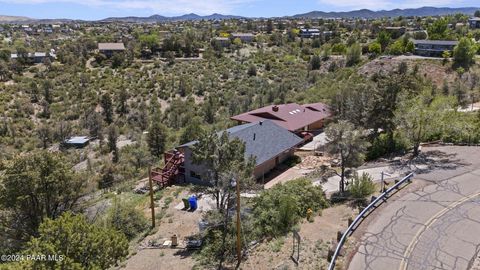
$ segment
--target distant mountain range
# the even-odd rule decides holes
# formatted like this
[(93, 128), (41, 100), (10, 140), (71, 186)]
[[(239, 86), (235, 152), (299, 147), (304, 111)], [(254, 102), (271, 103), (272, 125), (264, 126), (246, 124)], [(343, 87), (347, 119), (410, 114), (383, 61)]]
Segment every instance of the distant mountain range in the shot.
[(14, 22), (12, 21), (18, 22), (31, 20), (31, 18), (19, 16), (8, 16), (0, 15), (0, 23), (5, 22)]
[[(423, 7), (419, 8), (385, 10), (375, 11), (364, 9), (345, 12), (333, 12), (313, 11), (306, 13), (289, 16), (285, 16), (280, 18), (378, 18), (387, 17), (410, 16), (437, 16), (461, 13), (469, 15), (473, 15), (475, 11), (480, 9), (480, 8), (476, 7), (448, 8), (444, 7), (440, 8), (434, 7)], [(176, 21), (214, 20), (219, 20), (245, 18), (247, 17), (231, 15), (224, 15), (215, 13), (207, 16), (202, 16), (192, 13), (183, 15), (170, 17), (159, 15), (154, 15), (147, 17), (137, 17), (133, 16), (125, 17), (111, 17), (97, 21), (100, 22), (119, 22), (142, 23), (150, 23)], [(77, 21), (81, 21), (83, 20), (60, 19), (35, 19), (26, 17), (12, 16), (4, 16), (0, 15), (0, 23), (55, 23)]]
[(424, 7), (419, 8), (407, 9), (401, 9), (385, 10), (375, 11), (364, 9), (346, 12), (332, 12), (314, 11), (302, 14), (298, 14), (291, 17), (298, 18), (380, 18), (384, 17), (415, 16), (436, 16), (454, 14), (461, 13), (471, 15), (473, 15), (475, 11), (480, 9), (477, 7), (447, 8)]
[(147, 17), (132, 17), (134, 16), (126, 17), (110, 17), (99, 21), (104, 22), (123, 22), (144, 23), (166, 22), (169, 21), (184, 21), (207, 20), (217, 20), (234, 19), (243, 18), (240, 16), (228, 15), (224, 15), (216, 13), (206, 16), (202, 16), (192, 13), (183, 15), (180, 16), (168, 17), (160, 15), (154, 15)]

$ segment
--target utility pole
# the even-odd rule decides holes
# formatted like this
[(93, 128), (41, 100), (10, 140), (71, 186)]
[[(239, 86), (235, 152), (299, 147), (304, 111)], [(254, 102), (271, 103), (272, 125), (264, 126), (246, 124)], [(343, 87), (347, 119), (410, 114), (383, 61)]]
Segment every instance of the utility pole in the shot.
[(155, 228), (155, 214), (154, 205), (153, 188), (151, 173), (151, 167), (149, 164), (148, 171), (149, 185), (150, 197), (151, 203), (150, 208), (151, 206), (152, 222), (152, 228)]
[(239, 181), (235, 181), (236, 195), (236, 232), (237, 240), (236, 238), (237, 254), (237, 270), (240, 265), (241, 263), (241, 235), (240, 206), (240, 186), (238, 182)]

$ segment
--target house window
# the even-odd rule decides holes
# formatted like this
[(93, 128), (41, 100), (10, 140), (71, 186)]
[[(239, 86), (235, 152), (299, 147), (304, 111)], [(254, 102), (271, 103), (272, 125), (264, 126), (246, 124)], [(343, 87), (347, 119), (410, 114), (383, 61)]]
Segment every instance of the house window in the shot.
[(201, 180), (201, 176), (195, 172), (194, 171), (190, 171), (190, 175), (193, 179), (194, 178)]

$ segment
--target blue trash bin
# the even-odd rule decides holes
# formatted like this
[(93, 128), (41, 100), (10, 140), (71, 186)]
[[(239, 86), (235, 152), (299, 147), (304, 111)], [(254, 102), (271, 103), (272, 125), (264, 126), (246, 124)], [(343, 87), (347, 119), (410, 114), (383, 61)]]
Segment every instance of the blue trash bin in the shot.
[(197, 198), (195, 196), (191, 196), (188, 200), (188, 201), (190, 205), (190, 210), (192, 210), (192, 211), (197, 209)]

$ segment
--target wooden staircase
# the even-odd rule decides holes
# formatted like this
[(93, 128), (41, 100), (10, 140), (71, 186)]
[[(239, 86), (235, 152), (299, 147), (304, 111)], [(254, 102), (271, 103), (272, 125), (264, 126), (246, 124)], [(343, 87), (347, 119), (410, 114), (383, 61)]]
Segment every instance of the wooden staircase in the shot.
[(178, 180), (181, 180), (185, 181), (185, 177), (184, 173), (185, 171), (183, 167), (184, 161), (184, 154), (176, 150), (172, 150), (174, 151), (164, 152), (164, 158), (165, 164), (163, 168), (155, 168), (151, 170), (150, 175), (153, 181), (155, 181), (161, 188), (172, 185)]

